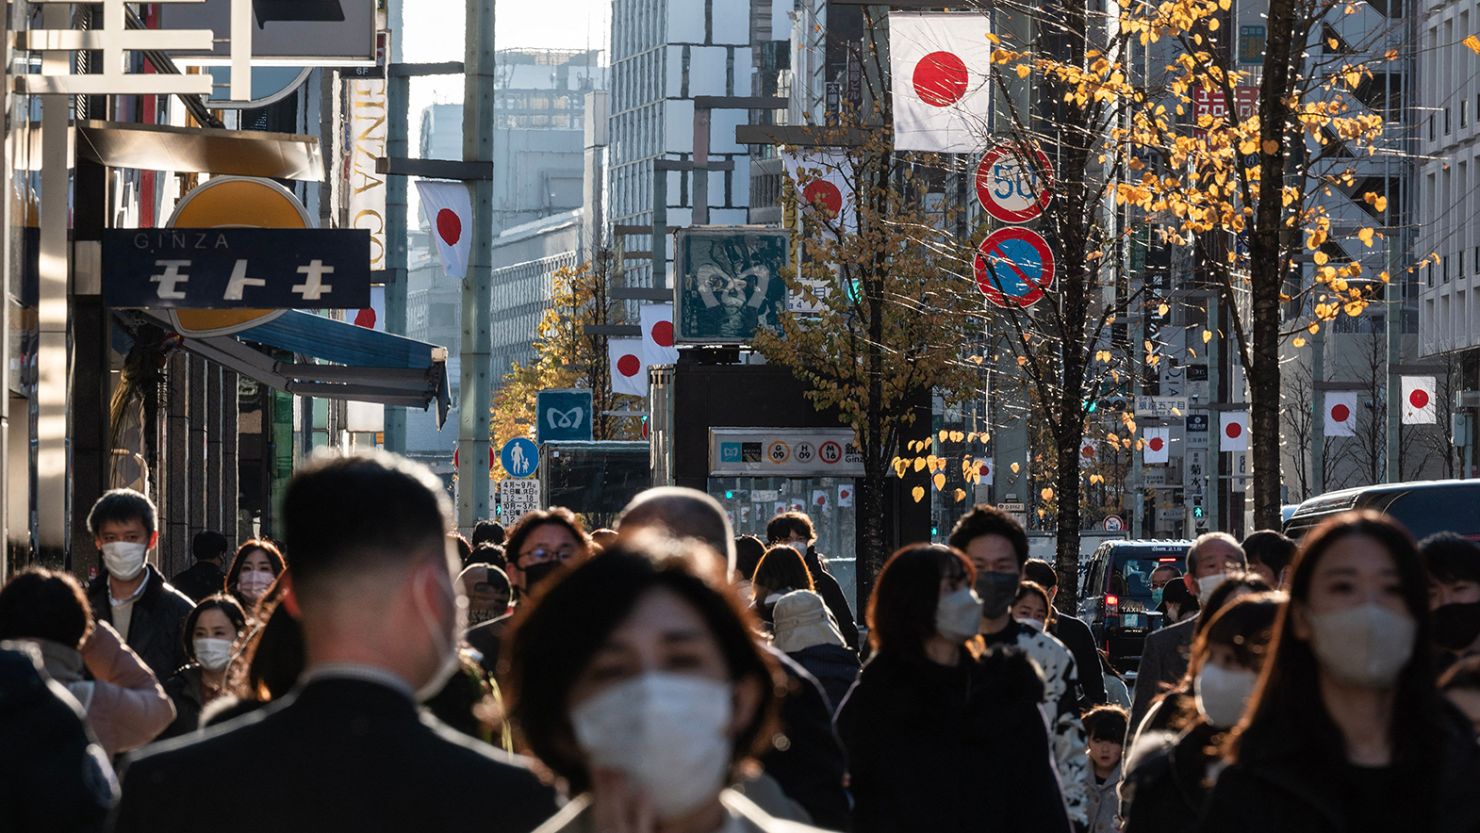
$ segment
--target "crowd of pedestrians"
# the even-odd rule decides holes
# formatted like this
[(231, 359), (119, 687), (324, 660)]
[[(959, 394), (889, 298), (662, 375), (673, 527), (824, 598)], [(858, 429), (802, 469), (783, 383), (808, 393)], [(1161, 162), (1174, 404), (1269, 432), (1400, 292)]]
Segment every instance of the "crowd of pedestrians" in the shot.
[(69, 573), (26, 567), (0, 588), (0, 831), (390, 831), (483, 829), (511, 833), (803, 833), (807, 831), (1071, 833), (1480, 833), (1480, 544), (1447, 533), (1416, 543), (1399, 525), (1371, 512), (1336, 516), (1297, 543), (1274, 531), (1198, 537), (1181, 564), (1160, 564), (1150, 575), (1152, 622), (1135, 675), (1112, 665), (1093, 626), (1058, 607), (1061, 581), (1052, 564), (1030, 558), (1027, 534), (1011, 516), (985, 504), (967, 511), (942, 544), (909, 544), (885, 559), (857, 620), (804, 513), (778, 514), (765, 537), (735, 536), (722, 506), (703, 492), (667, 487), (640, 494), (611, 529), (588, 530), (579, 516), (557, 507), (524, 515), (510, 528), (483, 521), (466, 540), (452, 531), (444, 489), (424, 468), (385, 453), (317, 459), (294, 477), (283, 497), (281, 539), (251, 539), (231, 553), (225, 535), (203, 530), (193, 538), (194, 565), (168, 581), (151, 562), (160, 524), (152, 502), (129, 489), (106, 493), (87, 518), (103, 572), (85, 588)]

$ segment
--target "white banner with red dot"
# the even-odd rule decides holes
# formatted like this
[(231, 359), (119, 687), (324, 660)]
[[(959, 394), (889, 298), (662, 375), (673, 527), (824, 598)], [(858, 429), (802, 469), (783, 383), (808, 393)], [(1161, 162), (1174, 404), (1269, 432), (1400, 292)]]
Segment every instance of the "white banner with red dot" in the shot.
[(1170, 439), (1170, 429), (1166, 427), (1147, 427), (1142, 433), (1143, 463), (1150, 465), (1164, 465), (1169, 463)]
[(1325, 394), (1324, 432), (1326, 437), (1347, 437), (1354, 436), (1356, 432), (1357, 393), (1353, 391), (1332, 391)]
[(798, 201), (803, 209), (847, 233), (856, 233), (857, 220), (853, 186), (854, 172), (846, 151), (809, 151), (799, 153), (788, 153), (783, 155), (786, 176), (797, 188)]
[(947, 153), (976, 153), (986, 142), (991, 101), (989, 78), (991, 61), (990, 24), (988, 17), (979, 13), (889, 13), (891, 68), (891, 91), (895, 149)]
[(619, 394), (628, 394), (646, 398), (648, 394), (648, 383), (647, 362), (644, 356), (643, 338), (609, 338), (608, 347), (612, 392)]
[(672, 302), (659, 304), (646, 304), (641, 307), (639, 318), (642, 331), (644, 358), (648, 365), (674, 365), (678, 359), (678, 351), (675, 345)]
[(1401, 383), (1402, 424), (1437, 424), (1437, 411), (1435, 403), (1436, 377), (1431, 376), (1402, 376)]
[(416, 184), (424, 217), (430, 229), (446, 274), (452, 278), (461, 279), (465, 277), (471, 242), (471, 220), (472, 210), (471, 195), (467, 186), (460, 182), (417, 180)]
[(1220, 452), (1240, 452), (1249, 450), (1249, 417), (1247, 411), (1225, 411), (1220, 414)]

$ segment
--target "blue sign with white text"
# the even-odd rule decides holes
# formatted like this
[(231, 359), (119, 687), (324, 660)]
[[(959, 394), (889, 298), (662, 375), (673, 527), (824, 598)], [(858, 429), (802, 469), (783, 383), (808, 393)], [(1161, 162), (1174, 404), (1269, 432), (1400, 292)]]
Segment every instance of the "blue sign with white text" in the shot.
[(546, 390), (538, 392), (537, 403), (537, 439), (540, 444), (550, 441), (583, 441), (588, 442), (592, 440), (592, 392), (588, 390)]
[(506, 473), (517, 478), (526, 478), (535, 474), (538, 466), (538, 446), (531, 440), (521, 437), (509, 440), (503, 447), (501, 453), (501, 463)]

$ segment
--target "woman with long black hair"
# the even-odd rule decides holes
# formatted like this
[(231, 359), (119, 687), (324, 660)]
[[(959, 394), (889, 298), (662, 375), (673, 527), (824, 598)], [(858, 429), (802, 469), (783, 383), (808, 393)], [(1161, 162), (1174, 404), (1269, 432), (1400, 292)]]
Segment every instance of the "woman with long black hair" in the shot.
[(1480, 780), (1480, 747), (1436, 689), (1428, 612), (1428, 580), (1411, 538), (1402, 528), (1373, 512), (1343, 514), (1323, 524), (1306, 540), (1293, 566), (1289, 602), (1277, 623), (1274, 643), (1253, 700), (1229, 743), (1231, 764), (1219, 777), (1199, 828), (1202, 833), (1357, 833), (1402, 830), (1417, 833), (1472, 833), (1480, 830), (1480, 803), (1474, 799)]

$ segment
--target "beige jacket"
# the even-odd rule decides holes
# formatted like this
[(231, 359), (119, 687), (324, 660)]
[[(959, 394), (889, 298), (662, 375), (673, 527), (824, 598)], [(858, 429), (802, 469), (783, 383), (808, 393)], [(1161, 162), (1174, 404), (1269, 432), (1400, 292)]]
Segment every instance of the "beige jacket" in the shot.
[[(47, 640), (35, 640), (42, 652), (47, 672), (70, 691), (84, 707), (89, 727), (109, 757), (148, 744), (174, 720), (174, 706), (153, 673), (134, 651), (128, 647), (109, 623), (98, 620), (92, 634), (79, 652), (67, 646)], [(93, 679), (86, 679), (83, 673), (84, 666)]]
[[(824, 833), (821, 829), (793, 822), (779, 820), (767, 814), (748, 799), (734, 790), (727, 789), (721, 792), (720, 799), (728, 814), (726, 822), (718, 833)], [(589, 794), (574, 799), (552, 818), (537, 829), (534, 833), (601, 833), (594, 830), (590, 808), (591, 800)]]

